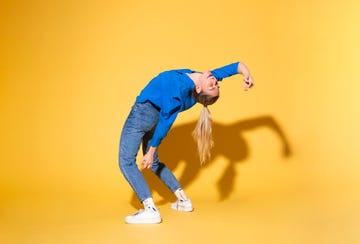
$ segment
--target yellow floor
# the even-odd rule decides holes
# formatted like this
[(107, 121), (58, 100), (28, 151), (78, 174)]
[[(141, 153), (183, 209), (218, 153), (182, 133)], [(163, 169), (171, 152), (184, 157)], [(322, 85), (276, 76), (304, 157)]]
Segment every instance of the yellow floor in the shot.
[(310, 192), (293, 192), (289, 191), (265, 193), (256, 192), (238, 195), (219, 202), (210, 197), (200, 198), (192, 197), (196, 211), (190, 213), (176, 212), (170, 209), (169, 202), (158, 203), (163, 219), (162, 224), (152, 225), (128, 225), (123, 222), (123, 217), (135, 211), (127, 195), (122, 198), (105, 193), (97, 193), (92, 195), (55, 193), (47, 194), (39, 192), (26, 195), (9, 196), (7, 201), (2, 201), (1, 207), (0, 238), (1, 243), (146, 243), (274, 243), (360, 243), (360, 197), (352, 192), (339, 189), (335, 191)]

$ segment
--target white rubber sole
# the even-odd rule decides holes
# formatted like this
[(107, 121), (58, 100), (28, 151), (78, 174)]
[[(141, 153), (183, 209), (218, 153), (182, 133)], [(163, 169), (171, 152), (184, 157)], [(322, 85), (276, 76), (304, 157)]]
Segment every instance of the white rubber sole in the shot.
[(191, 212), (193, 211), (193, 207), (191, 206), (192, 207), (178, 205), (177, 203), (173, 203), (172, 205), (171, 203), (171, 207), (173, 210), (180, 211)]
[(157, 218), (143, 219), (135, 219), (125, 218), (125, 223), (130, 224), (158, 224), (162, 222), (161, 218)]

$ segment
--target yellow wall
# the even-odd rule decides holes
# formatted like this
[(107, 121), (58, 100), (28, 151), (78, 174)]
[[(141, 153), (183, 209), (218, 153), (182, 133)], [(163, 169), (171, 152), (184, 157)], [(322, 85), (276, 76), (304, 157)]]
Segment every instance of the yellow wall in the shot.
[[(241, 89), (241, 76), (234, 76), (221, 83), (221, 100), (211, 108), (215, 125), (215, 140), (214, 159), (207, 167), (199, 168), (191, 147), (192, 141), (186, 132), (191, 130), (200, 110), (199, 105), (180, 115), (164, 145), (163, 156), (192, 196), (212, 201), (227, 200), (256, 192), (275, 195), (285, 191), (291, 194), (309, 193), (306, 197), (325, 195), (331, 200), (341, 196), (356, 196), (359, 192), (360, 152), (358, 147), (360, 116), (358, 93), (360, 88), (358, 69), (360, 53), (359, 2), (354, 0), (306, 1), (189, 0), (179, 1), (160, 0), (148, 1), (17, 1), (2, 2), (0, 10), (1, 30), (0, 47), (0, 107), (1, 117), (0, 172), (1, 206), (0, 226), (7, 226), (8, 232), (0, 236), (4, 241), (15, 237), (18, 224), (24, 214), (33, 219), (38, 219), (30, 213), (36, 205), (49, 210), (57, 206), (53, 214), (61, 216), (75, 201), (80, 204), (101, 198), (115, 209), (117, 204), (130, 204), (132, 193), (117, 167), (118, 140), (122, 125), (137, 94), (152, 76), (165, 69), (189, 67), (198, 70), (211, 69), (235, 61), (244, 61), (252, 71), (256, 84), (253, 90), (244, 93)], [(359, 199), (355, 197), (344, 201), (344, 206), (358, 210)], [(154, 195), (158, 200), (162, 198), (164, 189)], [(28, 231), (24, 238), (31, 236), (30, 230), (24, 227)], [(193, 173), (182, 176), (186, 169)]]

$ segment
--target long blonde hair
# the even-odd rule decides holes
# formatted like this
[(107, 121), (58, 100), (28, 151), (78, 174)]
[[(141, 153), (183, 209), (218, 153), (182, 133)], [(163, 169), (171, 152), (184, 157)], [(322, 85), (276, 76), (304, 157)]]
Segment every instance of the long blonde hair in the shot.
[(196, 126), (192, 134), (194, 139), (197, 143), (198, 151), (199, 156), (201, 165), (205, 164), (211, 157), (211, 149), (214, 145), (212, 134), (212, 121), (211, 114), (207, 106), (216, 102), (219, 96), (210, 96), (201, 92), (202, 93), (196, 93), (196, 91), (193, 91), (193, 96), (197, 102), (203, 104), (203, 108)]

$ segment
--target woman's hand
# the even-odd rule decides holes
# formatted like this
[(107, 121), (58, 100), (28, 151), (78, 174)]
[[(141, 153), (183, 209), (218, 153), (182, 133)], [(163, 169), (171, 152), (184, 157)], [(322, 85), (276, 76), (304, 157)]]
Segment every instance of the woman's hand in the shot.
[(246, 91), (254, 86), (254, 83), (252, 78), (250, 74), (246, 76), (244, 74), (243, 83), (243, 87), (245, 91)]
[(239, 63), (238, 68), (238, 73), (243, 75), (243, 87), (245, 91), (246, 91), (255, 85), (248, 69), (243, 63)]
[(150, 147), (149, 151), (144, 155), (141, 161), (140, 165), (141, 169), (150, 169), (152, 167), (154, 159), (154, 154), (156, 150), (156, 147)]

